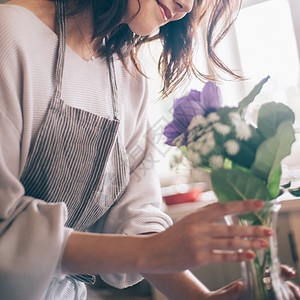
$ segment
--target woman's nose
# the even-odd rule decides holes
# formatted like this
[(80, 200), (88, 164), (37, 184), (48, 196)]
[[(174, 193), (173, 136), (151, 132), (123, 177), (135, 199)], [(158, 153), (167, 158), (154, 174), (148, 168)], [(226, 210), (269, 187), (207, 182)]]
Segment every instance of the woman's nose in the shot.
[(194, 0), (177, 0), (175, 1), (178, 11), (179, 12), (183, 12), (187, 13), (191, 12), (192, 9), (194, 4)]

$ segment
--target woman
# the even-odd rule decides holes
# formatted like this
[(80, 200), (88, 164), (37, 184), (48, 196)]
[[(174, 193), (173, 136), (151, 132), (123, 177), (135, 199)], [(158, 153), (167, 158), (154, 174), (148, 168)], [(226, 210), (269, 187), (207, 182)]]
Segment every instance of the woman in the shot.
[[(229, 1), (155, 0), (74, 1), (14, 0), (0, 6), (0, 130), (1, 134), (0, 159), (0, 273), (0, 299), (86, 299), (85, 282), (93, 282), (93, 276), (79, 274), (100, 274), (105, 281), (119, 288), (134, 284), (144, 277), (171, 299), (238, 299), (243, 285), (238, 282), (215, 292), (210, 292), (185, 269), (214, 262), (251, 260), (255, 255), (249, 250), (268, 246), (267, 238), (273, 233), (266, 227), (229, 227), (213, 223), (227, 214), (248, 212), (260, 209), (263, 202), (252, 200), (243, 202), (208, 206), (172, 226), (170, 218), (160, 211), (160, 193), (158, 180), (152, 168), (144, 168), (153, 154), (150, 141), (151, 137), (146, 115), (147, 80), (142, 76), (136, 56), (139, 45), (145, 41), (156, 38), (151, 34), (160, 28), (159, 36), (164, 42), (164, 52), (160, 63), (164, 84), (164, 96), (173, 91), (187, 73), (196, 72), (191, 62), (193, 36), (195, 27), (212, 8), (208, 38), (209, 54), (213, 63), (226, 70), (213, 53), (213, 34), (218, 18), (230, 11)], [(220, 253), (214, 249), (225, 250), (244, 249), (244, 251)], [(186, 47), (175, 47), (174, 39), (182, 44)], [(251, 237), (251, 241), (242, 238)]]

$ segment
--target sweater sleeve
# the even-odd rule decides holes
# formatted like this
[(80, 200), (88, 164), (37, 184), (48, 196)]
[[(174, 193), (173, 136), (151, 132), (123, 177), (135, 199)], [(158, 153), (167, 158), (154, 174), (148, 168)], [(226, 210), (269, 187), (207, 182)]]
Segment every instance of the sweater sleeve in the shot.
[[(164, 230), (172, 224), (172, 219), (162, 211), (162, 199), (158, 172), (156, 169), (158, 162), (155, 148), (153, 144), (154, 138), (148, 119), (147, 112), (147, 88), (145, 80), (143, 94), (138, 98), (142, 104), (134, 127), (135, 128), (127, 145), (126, 150), (129, 159), (130, 171), (130, 178), (129, 183), (125, 192), (121, 199), (113, 206), (99, 222), (96, 227), (96, 231), (105, 233), (114, 234), (136, 235), (141, 234), (159, 232)], [(124, 288), (133, 285), (142, 279), (141, 274), (102, 274), (101, 277), (105, 282), (118, 288)]]
[(60, 261), (64, 247), (71, 230), (64, 227), (67, 212), (64, 204), (49, 204), (41, 200), (25, 196), (25, 192), (20, 180), (21, 159), (28, 144), (28, 133), (32, 128), (24, 126), (23, 111), (23, 97), (26, 92), (24, 86), (26, 62), (21, 49), (16, 43), (10, 30), (9, 17), (0, 9), (0, 144), (0, 268), (0, 289), (1, 299), (24, 299), (39, 300), (43, 298), (51, 279), (55, 274), (59, 276)]
[(170, 217), (165, 214), (162, 210), (162, 199), (159, 178), (156, 168), (158, 161), (156, 154), (155, 148), (151, 142), (153, 138), (152, 132), (148, 122), (145, 120), (144, 124), (137, 132), (132, 144), (134, 145), (128, 152), (131, 169), (130, 179), (126, 191), (118, 203), (111, 208), (105, 221), (105, 225), (103, 229), (105, 233), (113, 233), (131, 235), (141, 234), (153, 232), (159, 232), (165, 230), (168, 226), (172, 224)]

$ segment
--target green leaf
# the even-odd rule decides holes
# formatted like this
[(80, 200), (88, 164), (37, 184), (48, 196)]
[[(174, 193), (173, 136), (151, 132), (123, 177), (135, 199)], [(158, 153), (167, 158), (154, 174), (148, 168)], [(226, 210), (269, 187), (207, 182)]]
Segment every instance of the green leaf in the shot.
[(232, 167), (233, 165), (231, 160), (227, 158), (225, 158), (224, 163), (224, 168), (227, 169), (232, 169)]
[(255, 150), (253, 150), (247, 142), (240, 141), (242, 142), (239, 142), (240, 149), (238, 153), (235, 155), (234, 156), (228, 155), (229, 159), (231, 159), (233, 163), (237, 164), (245, 168), (246, 168), (250, 169), (255, 159)]
[(260, 92), (263, 86), (268, 80), (270, 77), (271, 76), (267, 76), (267, 77), (261, 80), (251, 91), (248, 95), (239, 102), (238, 107), (240, 113), (243, 117), (245, 115), (247, 108), (248, 107), (250, 103), (252, 103), (255, 98)]
[(258, 115), (258, 130), (263, 137), (268, 138), (275, 135), (277, 129), (279, 125), (283, 122), (289, 120), (293, 124), (295, 120), (295, 116), (292, 110), (287, 106), (281, 103), (270, 102), (261, 106)]
[(211, 171), (211, 178), (213, 189), (221, 203), (231, 201), (251, 199), (270, 200), (270, 196), (268, 191), (264, 183), (258, 178), (240, 169), (233, 169), (229, 170), (225, 169), (219, 169)]
[[(259, 218), (257, 213), (255, 212), (250, 212), (252, 213), (241, 214), (238, 216), (241, 221), (246, 225), (251, 225), (253, 226), (262, 225), (261, 219)], [(250, 222), (252, 223), (249, 223)]]
[(260, 144), (265, 140), (258, 131), (257, 128), (253, 127), (252, 125), (248, 125), (251, 131), (251, 137), (246, 141), (244, 142), (246, 143), (256, 152), (257, 149)]
[(262, 211), (264, 210), (259, 210), (261, 211), (252, 212), (244, 214), (239, 215), (239, 219), (246, 225), (250, 225), (255, 226), (259, 225), (268, 226), (268, 219), (270, 218), (270, 214), (272, 214), (273, 213)]
[(255, 160), (253, 164), (251, 169), (254, 176), (258, 177), (269, 184), (273, 184), (271, 182), (277, 181), (276, 176), (278, 176), (278, 166), (283, 158), (290, 154), (292, 144), (295, 140), (294, 130), (290, 121), (285, 121), (278, 126), (277, 130), (275, 135), (267, 139), (261, 143), (257, 150)]
[(269, 192), (272, 199), (274, 199), (277, 197), (278, 197), (280, 190), (280, 182), (282, 170), (281, 169), (281, 164), (277, 164), (279, 165), (273, 170), (275, 171), (271, 172), (269, 177), (268, 180), (267, 188)]
[(184, 156), (187, 157), (187, 153), (188, 151), (186, 146), (180, 146), (179, 149)]
[(291, 181), (289, 182), (288, 183), (281, 186), (283, 189), (287, 189), (287, 188), (291, 187)]
[(300, 187), (299, 187), (295, 189), (291, 189), (287, 190), (290, 191), (288, 192), (295, 196), (299, 197), (300, 195)]
[(284, 192), (285, 191), (281, 189), (280, 188), (279, 193), (277, 197), (281, 196)]

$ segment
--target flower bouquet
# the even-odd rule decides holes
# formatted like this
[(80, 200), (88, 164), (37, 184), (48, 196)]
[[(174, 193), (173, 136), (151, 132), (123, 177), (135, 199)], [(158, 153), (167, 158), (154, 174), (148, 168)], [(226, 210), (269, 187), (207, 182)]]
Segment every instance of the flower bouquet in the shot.
[[(289, 185), (281, 187), (281, 160), (290, 154), (292, 145), (295, 140), (293, 125), (295, 118), (293, 111), (282, 103), (269, 102), (260, 107), (256, 124), (250, 124), (246, 121), (245, 116), (249, 104), (253, 101), (269, 78), (267, 77), (257, 84), (247, 97), (241, 100), (237, 107), (221, 107), (221, 97), (219, 88), (213, 82), (207, 82), (202, 91), (193, 90), (186, 96), (175, 100), (173, 119), (165, 128), (164, 134), (167, 138), (166, 144), (178, 147), (182, 156), (188, 160), (192, 168), (200, 168), (209, 172), (212, 187), (218, 199), (222, 203), (229, 201), (252, 199), (259, 199), (267, 202), (264, 208), (260, 211), (241, 215), (231, 218), (231, 222), (238, 222), (245, 225), (262, 225), (276, 228), (276, 214), (280, 208), (280, 204), (277, 198)], [(254, 260), (243, 265), (242, 272), (243, 278), (246, 288), (244, 299), (258, 300), (273, 299), (294, 299), (288, 287), (280, 277), (280, 267), (277, 255), (277, 241), (275, 235), (270, 240), (270, 247), (264, 250), (258, 250)], [(293, 194), (299, 196), (299, 189), (289, 190)], [(177, 156), (176, 161), (180, 161)]]

